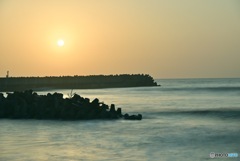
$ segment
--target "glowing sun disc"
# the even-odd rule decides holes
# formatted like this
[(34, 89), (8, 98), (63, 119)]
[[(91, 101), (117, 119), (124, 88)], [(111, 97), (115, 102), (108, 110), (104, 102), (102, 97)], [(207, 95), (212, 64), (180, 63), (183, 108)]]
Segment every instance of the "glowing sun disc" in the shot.
[(59, 46), (63, 46), (64, 45), (64, 41), (61, 39), (57, 41), (57, 45)]

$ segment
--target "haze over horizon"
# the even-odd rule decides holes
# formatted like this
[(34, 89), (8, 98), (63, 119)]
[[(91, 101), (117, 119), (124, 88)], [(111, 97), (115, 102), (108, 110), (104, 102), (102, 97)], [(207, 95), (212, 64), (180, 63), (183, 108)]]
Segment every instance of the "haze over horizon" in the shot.
[(0, 77), (5, 77), (7, 71), (10, 71), (10, 76), (46, 76), (116, 74), (130, 74), (140, 73), (149, 74), (155, 78), (219, 78), (240, 77), (240, 1), (236, 0), (197, 0), (193, 1), (185, 0), (124, 0), (118, 1), (104, 0), (100, 1), (94, 0), (83, 1), (73, 0), (51, 0), (47, 1), (17, 0), (0, 0)]

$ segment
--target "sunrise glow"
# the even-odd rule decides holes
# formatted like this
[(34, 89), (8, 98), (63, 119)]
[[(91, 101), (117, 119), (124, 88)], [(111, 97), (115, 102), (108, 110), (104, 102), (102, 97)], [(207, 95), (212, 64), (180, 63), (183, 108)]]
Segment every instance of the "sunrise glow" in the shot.
[(57, 45), (61, 47), (62, 46), (64, 46), (64, 40), (60, 39), (57, 41)]
[(68, 1), (61, 1), (55, 0), (38, 2), (27, 0), (20, 1), (16, 0), (0, 0), (0, 49), (1, 57), (0, 62), (1, 66), (0, 71), (0, 76), (5, 77), (6, 71), (10, 70), (11, 76), (22, 76), (71, 75), (111, 74), (130, 73), (147, 73), (157, 78), (199, 78), (240, 77), (240, 46), (238, 45), (240, 41), (240, 23), (239, 18), (240, 13), (238, 1), (227, 1), (223, 0), (215, 1), (187, 1), (181, 2), (177, 0), (169, 1), (160, 0), (140, 1), (136, 0), (128, 1), (80, 1), (76, 0)]

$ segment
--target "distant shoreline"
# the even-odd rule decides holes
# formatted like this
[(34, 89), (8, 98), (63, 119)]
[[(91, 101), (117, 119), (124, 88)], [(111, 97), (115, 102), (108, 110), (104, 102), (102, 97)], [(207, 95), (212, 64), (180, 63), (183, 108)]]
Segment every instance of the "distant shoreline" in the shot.
[(55, 89), (91, 89), (112, 88), (135, 87), (158, 86), (157, 84), (151, 76), (147, 74), (122, 74), (120, 75), (101, 75), (79, 76), (63, 76), (55, 77), (57, 76), (49, 77), (16, 77), (0, 78), (0, 92), (9, 92), (18, 91), (31, 90), (29, 89), (40, 91)]

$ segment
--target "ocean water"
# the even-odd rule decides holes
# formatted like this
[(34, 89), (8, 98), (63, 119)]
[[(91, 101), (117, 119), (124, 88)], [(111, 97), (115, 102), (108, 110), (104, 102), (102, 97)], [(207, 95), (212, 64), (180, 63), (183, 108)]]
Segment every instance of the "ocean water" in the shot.
[[(4, 119), (0, 120), (0, 161), (42, 160), (61, 161), (70, 161), (81, 160), (85, 161), (104, 160), (151, 161), (205, 161), (212, 160), (209, 156), (210, 152), (221, 153), (236, 153), (240, 154), (240, 79), (162, 79), (156, 81), (163, 86), (158, 87), (119, 88), (107, 89), (75, 90), (73, 92), (92, 99), (97, 98), (107, 104), (113, 103), (118, 107), (122, 107), (122, 113), (136, 114), (141, 113), (144, 119), (140, 121), (116, 120), (66, 121), (36, 120), (12, 120)], [(41, 94), (45, 94), (49, 92), (60, 92), (64, 93), (66, 98), (70, 90), (57, 90), (53, 91), (42, 91), (37, 93)], [(240, 160), (240, 156), (233, 158), (220, 157), (213, 160)]]

